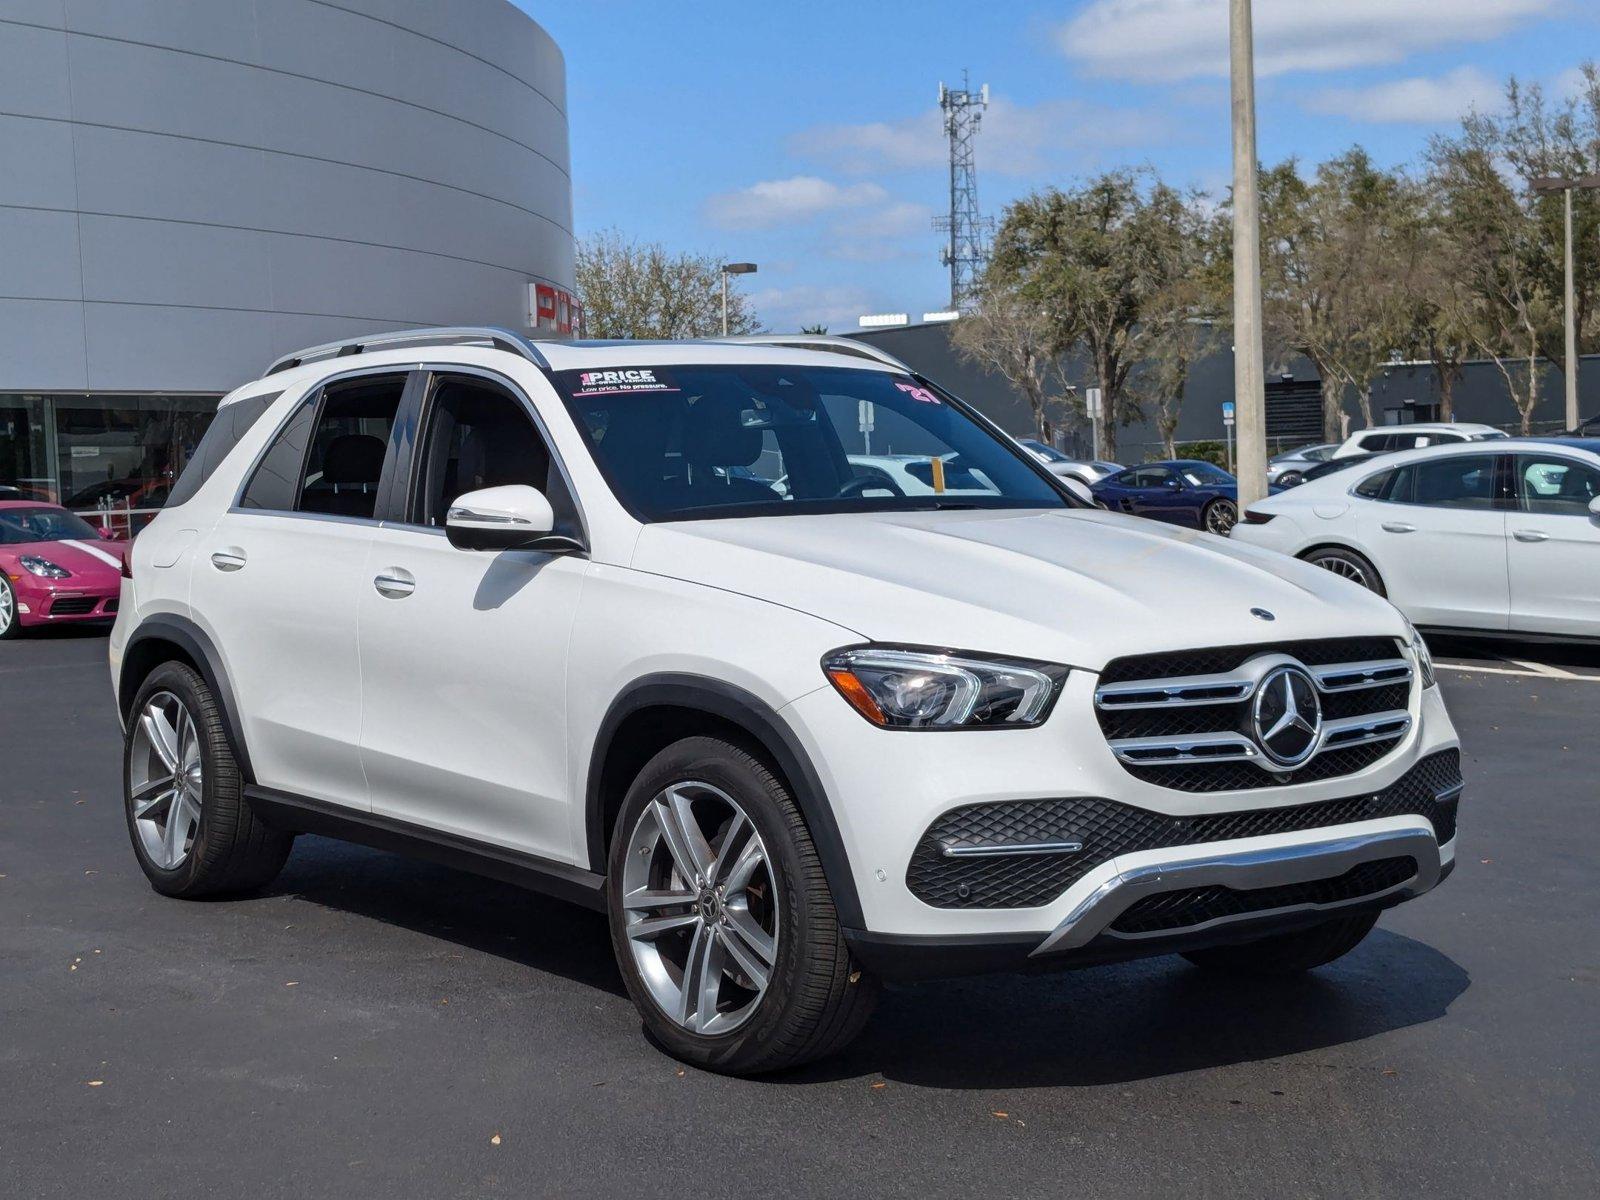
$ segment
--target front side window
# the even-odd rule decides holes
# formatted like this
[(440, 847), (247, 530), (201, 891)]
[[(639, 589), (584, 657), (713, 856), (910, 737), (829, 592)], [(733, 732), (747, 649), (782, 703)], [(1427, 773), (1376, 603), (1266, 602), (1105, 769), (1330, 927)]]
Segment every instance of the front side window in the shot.
[(49, 506), (0, 508), (0, 544), (15, 545), (39, 542), (74, 540), (97, 541), (99, 536), (95, 529), (81, 518), (63, 509)]
[(518, 400), (500, 388), (472, 378), (443, 377), (435, 383), (431, 396), (409, 519), (417, 524), (443, 528), (449, 507), (461, 495), (485, 488), (521, 483), (536, 488), (550, 500), (559, 524), (564, 508), (571, 507), (543, 436)]
[(375, 515), (377, 494), (391, 430), (406, 382), (405, 374), (360, 377), (328, 384), (317, 402), (302, 404), (277, 434), (241, 498), (241, 507), (286, 512), (301, 512), (370, 519)]
[(857, 511), (911, 511), (944, 508), (1065, 508), (1071, 505), (1019, 448), (989, 432), (939, 392), (902, 374), (856, 368), (717, 365), (558, 372), (554, 380), (599, 466), (620, 499), (638, 516), (653, 521), (739, 515)]
[(1589, 516), (1589, 503), (1600, 493), (1600, 472), (1589, 466), (1560, 456), (1519, 455), (1516, 460), (1516, 481), (1517, 499), (1522, 510), (1527, 512)]

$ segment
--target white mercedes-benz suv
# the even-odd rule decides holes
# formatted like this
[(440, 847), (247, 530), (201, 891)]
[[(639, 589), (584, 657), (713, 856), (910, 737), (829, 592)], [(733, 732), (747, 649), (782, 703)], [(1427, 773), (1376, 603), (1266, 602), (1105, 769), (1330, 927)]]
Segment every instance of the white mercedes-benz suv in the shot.
[[(109, 656), (126, 738), (126, 820), (139, 863), (158, 892), (185, 898), (261, 888), (281, 869), (297, 833), (330, 835), (438, 859), (607, 911), (619, 969), (653, 1039), (688, 1062), (731, 1073), (770, 1071), (834, 1051), (861, 1029), (883, 979), (1088, 963), (1174, 952), (1207, 969), (1289, 973), (1322, 965), (1356, 946), (1384, 908), (1430, 890), (1454, 865), (1460, 753), (1422, 642), (1388, 602), (1317, 567), (1218, 538), (1094, 510), (968, 406), (872, 347), (840, 340), (585, 344), (532, 342), (501, 330), (425, 330), (305, 350), (228, 396), (163, 511), (133, 544)], [(851, 462), (869, 455), (917, 455), (929, 485), (913, 493)]]

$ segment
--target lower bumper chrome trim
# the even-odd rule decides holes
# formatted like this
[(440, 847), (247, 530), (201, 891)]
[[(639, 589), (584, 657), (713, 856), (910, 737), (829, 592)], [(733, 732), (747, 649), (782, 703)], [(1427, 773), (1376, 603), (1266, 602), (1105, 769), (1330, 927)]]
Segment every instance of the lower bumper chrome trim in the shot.
[[(1106, 864), (1105, 877), (1077, 903), (1031, 954), (1035, 957), (1084, 946), (1107, 931), (1128, 907), (1144, 897), (1164, 892), (1213, 885), (1246, 891), (1333, 878), (1367, 862), (1406, 856), (1417, 862), (1416, 874), (1398, 888), (1321, 906), (1331, 910), (1371, 901), (1379, 895), (1417, 896), (1437, 885), (1441, 874), (1441, 852), (1431, 825), (1422, 817), (1393, 818), (1386, 828), (1366, 833), (1326, 833), (1284, 844), (1248, 849), (1187, 847), (1187, 855), (1175, 849), (1170, 858), (1120, 867), (1116, 861)], [(1238, 919), (1255, 919), (1268, 914), (1258, 910)]]
[(1083, 851), (1083, 844), (1080, 840), (1030, 843), (970, 844), (952, 843), (941, 846), (942, 856), (951, 858), (1074, 854)]

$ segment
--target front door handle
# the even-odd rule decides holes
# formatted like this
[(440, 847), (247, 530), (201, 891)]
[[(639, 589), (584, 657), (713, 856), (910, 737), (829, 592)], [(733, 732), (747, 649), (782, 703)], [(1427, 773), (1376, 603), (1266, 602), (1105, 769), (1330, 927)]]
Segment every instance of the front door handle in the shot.
[(1406, 533), (1415, 532), (1416, 527), (1408, 523), (1400, 522), (1383, 522), (1381, 528), (1385, 531), (1393, 533)]
[(415, 579), (410, 573), (400, 568), (388, 568), (374, 578), (374, 586), (377, 592), (386, 598), (399, 599), (410, 596), (415, 591)]
[(246, 554), (241, 548), (229, 546), (218, 550), (212, 553), (211, 562), (216, 569), (226, 572), (234, 572), (243, 568), (246, 564)]
[(1514, 530), (1513, 535), (1516, 540), (1527, 543), (1534, 543), (1547, 541), (1550, 537), (1547, 533), (1536, 530)]

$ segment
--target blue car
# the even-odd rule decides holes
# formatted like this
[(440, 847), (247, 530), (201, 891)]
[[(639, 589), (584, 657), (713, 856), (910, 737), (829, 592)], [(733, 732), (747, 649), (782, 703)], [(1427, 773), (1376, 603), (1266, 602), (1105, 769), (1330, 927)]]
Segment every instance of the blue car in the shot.
[(1210, 463), (1196, 460), (1174, 460), (1127, 468), (1090, 486), (1097, 503), (1106, 509), (1192, 527), (1226, 536), (1238, 518), (1236, 481), (1233, 475)]

